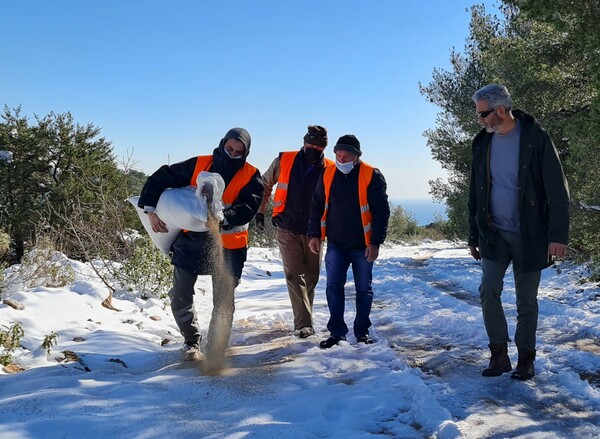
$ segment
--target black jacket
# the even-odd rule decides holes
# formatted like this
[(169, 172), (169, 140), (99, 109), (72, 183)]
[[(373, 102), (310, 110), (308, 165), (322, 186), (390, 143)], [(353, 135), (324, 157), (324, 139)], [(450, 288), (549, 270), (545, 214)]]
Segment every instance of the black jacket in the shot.
[(272, 222), (277, 227), (294, 233), (306, 235), (308, 230), (308, 222), (312, 197), (320, 174), (324, 167), (322, 159), (316, 163), (309, 163), (304, 156), (303, 149), (296, 156), (292, 165), (289, 182), (285, 210), (281, 213), (273, 218)]
[[(518, 182), (519, 196), (520, 231), (523, 248), (523, 272), (539, 271), (549, 265), (548, 246), (550, 242), (567, 244), (569, 224), (569, 194), (568, 187), (558, 155), (550, 136), (533, 117), (519, 110), (514, 110), (513, 114), (521, 123)], [(491, 225), (491, 216), (489, 210), (490, 191), (489, 186), (489, 150), (493, 134), (482, 129), (473, 140), (472, 151), (473, 155), (468, 205), (469, 215), (469, 246), (478, 246), (483, 258), (495, 260), (494, 246), (497, 232)]]
[[(207, 232), (188, 232), (179, 234), (172, 247), (173, 254), (172, 259), (173, 264), (195, 274), (209, 274), (213, 273), (212, 261), (214, 257), (212, 253), (212, 240)], [(196, 164), (197, 156), (172, 165), (164, 165), (148, 178), (143, 188), (138, 203), (139, 207), (150, 206), (155, 207), (161, 194), (165, 189), (189, 186)], [(240, 192), (234, 203), (223, 212), (229, 226), (239, 226), (250, 222), (254, 216), (261, 202), (264, 188), (258, 169), (250, 181)], [(221, 145), (213, 151), (213, 162), (209, 171), (219, 173), (227, 186), (245, 163), (247, 154), (241, 159), (230, 159)], [(246, 258), (246, 248), (235, 250), (224, 249), (225, 262), (229, 265), (234, 275), (239, 278)]]
[[(358, 189), (359, 164), (348, 174), (344, 174), (336, 169), (331, 187), (326, 225), (326, 236), (327, 240), (347, 249), (366, 249), (359, 202)], [(385, 179), (379, 170), (375, 169), (370, 183), (367, 189), (367, 199), (372, 216), (372, 223), (371, 244), (380, 245), (385, 241), (390, 213)], [(325, 199), (323, 172), (321, 172), (311, 203), (308, 234), (311, 237), (321, 237), (320, 221), (324, 211)]]

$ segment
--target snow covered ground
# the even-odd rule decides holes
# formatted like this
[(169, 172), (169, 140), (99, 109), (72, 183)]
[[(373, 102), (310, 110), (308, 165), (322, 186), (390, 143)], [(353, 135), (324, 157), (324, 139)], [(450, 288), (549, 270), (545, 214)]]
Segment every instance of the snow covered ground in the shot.
[[(600, 287), (580, 282), (582, 268), (566, 264), (545, 270), (539, 297), (540, 319), (535, 380), (527, 382), (512, 381), (509, 374), (493, 379), (479, 375), (488, 360), (487, 342), (478, 303), (479, 264), (471, 258), (463, 245), (445, 241), (383, 248), (374, 270), (373, 345), (357, 345), (353, 338), (329, 350), (318, 349), (318, 341), (326, 337), (327, 312), (323, 271), (315, 302), (315, 336), (301, 341), (292, 335), (293, 321), (277, 249), (251, 249), (242, 281), (236, 293), (236, 310), (229, 352), (229, 368), (219, 376), (204, 376), (200, 365), (179, 362), (181, 340), (167, 306), (157, 299), (143, 300), (132, 295), (117, 295), (112, 303), (121, 311), (110, 311), (100, 305), (108, 293), (85, 265), (71, 262), (80, 274), (69, 288), (16, 289), (2, 298), (16, 300), (25, 307), (20, 311), (0, 303), (0, 327), (20, 322), (23, 328), (22, 348), (15, 353), (14, 362), (26, 369), (17, 373), (0, 372), (0, 437), (4, 439), (29, 438), (379, 438), (383, 437), (404, 438), (575, 438), (600, 437)], [(209, 278), (198, 280), (196, 304), (205, 335), (212, 302)], [(515, 324), (515, 302), (512, 277), (507, 276), (504, 298), (511, 334)], [(59, 337), (49, 356), (41, 346), (42, 340), (54, 330)], [(353, 321), (353, 288), (348, 289), (347, 322)], [(76, 353), (78, 361), (64, 361), (64, 350)], [(516, 349), (510, 345), (511, 358), (516, 362)]]

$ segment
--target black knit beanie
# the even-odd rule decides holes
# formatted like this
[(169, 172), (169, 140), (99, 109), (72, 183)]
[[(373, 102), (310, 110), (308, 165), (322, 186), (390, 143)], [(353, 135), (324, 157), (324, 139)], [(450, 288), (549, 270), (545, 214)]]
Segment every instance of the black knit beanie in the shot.
[(341, 150), (350, 152), (357, 155), (357, 156), (361, 156), (362, 153), (360, 149), (360, 143), (358, 139), (352, 134), (348, 134), (340, 137), (334, 147), (334, 153)]

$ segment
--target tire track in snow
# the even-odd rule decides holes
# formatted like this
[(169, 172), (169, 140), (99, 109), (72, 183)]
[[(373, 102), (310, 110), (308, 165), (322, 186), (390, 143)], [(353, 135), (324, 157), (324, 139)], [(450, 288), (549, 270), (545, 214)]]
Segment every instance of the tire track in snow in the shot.
[[(585, 396), (574, 394), (572, 379), (565, 385), (563, 378), (569, 365), (563, 365), (558, 374), (535, 367), (538, 374), (534, 380), (527, 382), (513, 381), (508, 373), (496, 378), (481, 377), (481, 371), (488, 362), (488, 352), (479, 341), (444, 331), (443, 325), (433, 326), (421, 308), (429, 303), (422, 297), (429, 297), (430, 314), (437, 312), (437, 300), (449, 295), (472, 309), (473, 313), (481, 314), (478, 293), (466, 291), (457, 283), (444, 279), (437, 279), (426, 268), (427, 260), (434, 255), (434, 251), (416, 257), (384, 261), (376, 267), (375, 277), (385, 278), (400, 270), (405, 273), (391, 292), (387, 282), (382, 285), (387, 291), (377, 291), (383, 300), (378, 300), (373, 307), (373, 321), (378, 322), (377, 312), (393, 305), (397, 311), (397, 318), (376, 326), (378, 333), (382, 334), (393, 349), (411, 365), (423, 372), (424, 378), (442, 405), (449, 410), (466, 437), (583, 437), (582, 434), (600, 435), (600, 412), (590, 408), (590, 402)], [(572, 349), (597, 353), (597, 343), (592, 339), (576, 339), (567, 337), (557, 342)], [(597, 371), (577, 371), (579, 377), (595, 382)], [(471, 325), (484, 325), (479, 317), (476, 322), (465, 322), (465, 331)], [(512, 346), (510, 352), (512, 358), (516, 360), (516, 349)], [(453, 322), (447, 326), (452, 330), (457, 325)], [(541, 345), (538, 351), (545, 352), (545, 346)], [(508, 320), (515, 317), (507, 312)], [(395, 295), (397, 300), (391, 300), (390, 295)]]

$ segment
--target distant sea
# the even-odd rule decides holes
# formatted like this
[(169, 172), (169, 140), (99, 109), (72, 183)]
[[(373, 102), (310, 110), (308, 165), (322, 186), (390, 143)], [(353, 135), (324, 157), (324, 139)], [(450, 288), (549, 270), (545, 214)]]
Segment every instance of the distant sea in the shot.
[(434, 202), (430, 199), (390, 199), (390, 204), (394, 206), (400, 206), (407, 212), (411, 213), (416, 220), (419, 226), (424, 226), (432, 223), (435, 219), (436, 212), (440, 214), (443, 219), (448, 219), (445, 212), (446, 206), (442, 203), (438, 203)]

